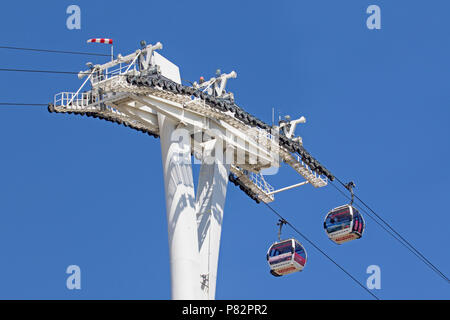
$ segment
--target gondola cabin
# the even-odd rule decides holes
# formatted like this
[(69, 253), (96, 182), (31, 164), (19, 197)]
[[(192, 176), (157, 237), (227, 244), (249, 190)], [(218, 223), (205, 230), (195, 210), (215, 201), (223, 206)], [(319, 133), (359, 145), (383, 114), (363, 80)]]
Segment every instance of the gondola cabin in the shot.
[(364, 219), (357, 209), (352, 206), (347, 204), (333, 209), (327, 215), (324, 222), (324, 228), (329, 238), (335, 243), (340, 244), (357, 239), (361, 238), (363, 234), (365, 225)]
[(270, 273), (275, 276), (280, 276), (289, 274), (295, 272), (302, 271), (306, 263), (307, 257), (306, 251), (302, 245), (295, 239), (289, 239), (274, 243), (269, 249), (267, 255), (267, 260), (270, 267)]

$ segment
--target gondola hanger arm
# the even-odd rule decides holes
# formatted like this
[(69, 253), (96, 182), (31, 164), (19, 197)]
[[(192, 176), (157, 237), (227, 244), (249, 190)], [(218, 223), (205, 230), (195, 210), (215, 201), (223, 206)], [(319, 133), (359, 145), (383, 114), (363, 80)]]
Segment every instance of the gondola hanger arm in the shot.
[(279, 241), (281, 241), (281, 234), (283, 225), (289, 223), (284, 219), (279, 219), (279, 223), (278, 221), (277, 226), (279, 226), (278, 237)]
[(352, 181), (351, 181), (345, 185), (345, 188), (350, 191), (351, 195), (351, 200), (350, 205), (353, 205), (354, 199), (354, 195), (353, 188), (357, 187), (356, 186), (354, 182)]

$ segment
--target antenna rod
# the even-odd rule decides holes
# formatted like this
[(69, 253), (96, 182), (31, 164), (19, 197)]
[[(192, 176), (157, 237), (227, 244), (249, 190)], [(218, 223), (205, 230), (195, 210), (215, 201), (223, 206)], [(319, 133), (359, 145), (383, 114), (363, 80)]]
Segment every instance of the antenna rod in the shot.
[(275, 112), (274, 108), (272, 108), (272, 127), (274, 124), (274, 118)]

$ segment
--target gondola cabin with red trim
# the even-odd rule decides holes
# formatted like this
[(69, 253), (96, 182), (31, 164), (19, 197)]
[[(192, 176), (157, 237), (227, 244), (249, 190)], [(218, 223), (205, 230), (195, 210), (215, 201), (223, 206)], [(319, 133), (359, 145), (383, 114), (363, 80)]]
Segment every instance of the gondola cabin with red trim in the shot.
[(363, 234), (365, 226), (364, 220), (362, 216), (356, 208), (351, 205), (347, 204), (333, 209), (327, 215), (324, 222), (324, 228), (329, 238), (335, 243), (340, 244), (357, 239), (361, 238)]
[(299, 241), (295, 239), (289, 239), (274, 243), (269, 249), (267, 255), (267, 259), (270, 269), (270, 273), (275, 276), (281, 276), (300, 271), (302, 271), (306, 263), (307, 257), (306, 251)]

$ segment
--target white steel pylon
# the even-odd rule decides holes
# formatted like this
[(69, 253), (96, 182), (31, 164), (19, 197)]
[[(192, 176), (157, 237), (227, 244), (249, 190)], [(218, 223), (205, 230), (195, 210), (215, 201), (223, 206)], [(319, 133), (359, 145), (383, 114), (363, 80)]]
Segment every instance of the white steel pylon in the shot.
[(194, 197), (194, 186), (190, 150), (190, 146), (184, 143), (188, 139), (179, 139), (174, 133), (179, 125), (164, 115), (158, 114), (165, 189), (170, 256), (172, 299), (215, 299), (215, 294), (221, 231), (230, 164), (224, 164), (223, 157), (208, 156), (209, 158), (201, 157), (202, 162), (199, 177), (196, 197)]
[[(167, 219), (171, 275), (171, 288), (172, 298), (177, 300), (182, 299), (201, 299), (199, 275), (199, 255), (197, 241), (197, 227), (195, 211), (195, 196), (189, 145), (186, 157), (186, 145), (174, 140), (172, 135), (177, 126), (177, 123), (163, 115), (159, 114), (158, 119), (160, 134), (161, 148), (165, 190)], [(179, 159), (181, 154), (184, 159)]]
[[(160, 139), (164, 181), (170, 257), (172, 299), (215, 299), (218, 260), (227, 184), (230, 180), (255, 201), (268, 203), (274, 200), (274, 194), (307, 183), (317, 188), (327, 185), (327, 178), (332, 178), (331, 174), (304, 150), (300, 137), (292, 137), (296, 124), (304, 122), (302, 118), (286, 123), (281, 128), (289, 134), (279, 134), (277, 125), (272, 127), (246, 112), (234, 103), (234, 94), (224, 91), (227, 80), (238, 76), (234, 71), (228, 74), (217, 73), (217, 77), (200, 84), (194, 83), (192, 87), (182, 85), (179, 68), (154, 50), (162, 50), (162, 43), (144, 46), (135, 52), (126, 56), (118, 55), (117, 59), (102, 65), (89, 65), (90, 69), (79, 73), (79, 78), (88, 77), (77, 92), (63, 92), (55, 95), (54, 103), (49, 105), (49, 112), (76, 114), (102, 119), (121, 124)], [(273, 167), (279, 167), (281, 161), (289, 165), (304, 178), (306, 182), (276, 190), (265, 181), (260, 171)], [(192, 169), (192, 155), (202, 161), (196, 193), (195, 192)], [(89, 80), (91, 85), (90, 90), (81, 91)]]
[(200, 255), (200, 272), (202, 279), (201, 287), (204, 298), (210, 300), (215, 298), (218, 263), (222, 225), (230, 165), (225, 163), (218, 158), (214, 158), (214, 163), (210, 164), (203, 162), (200, 170), (196, 200), (196, 209), (198, 229), (198, 247)]

